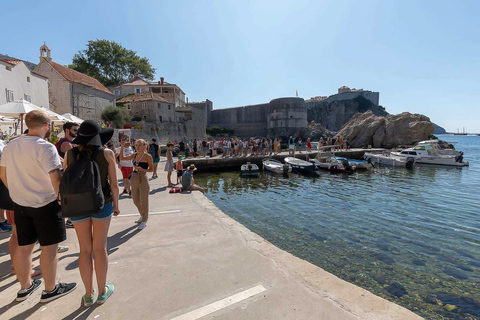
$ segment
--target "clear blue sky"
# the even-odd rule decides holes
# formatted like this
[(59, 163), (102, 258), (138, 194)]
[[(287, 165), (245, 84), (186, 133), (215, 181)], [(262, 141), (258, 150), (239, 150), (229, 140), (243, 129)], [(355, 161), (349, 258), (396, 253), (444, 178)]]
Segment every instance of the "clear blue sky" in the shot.
[(89, 40), (106, 39), (115, 41), (147, 58), (157, 70), (156, 80), (163, 76), (167, 82), (178, 84), (191, 101), (212, 100), (216, 109), (268, 102), (275, 98), (295, 95), (296, 90), (305, 99), (319, 95), (329, 95), (337, 92), (337, 88), (343, 85), (380, 92), (380, 104), (393, 114), (406, 111), (427, 115), (433, 121), (451, 131), (464, 128), (470, 132), (480, 132), (480, 112), (478, 95), (480, 67), (480, 1), (320, 1), (271, 1), (253, 0), (231, 1), (226, 0), (210, 1), (103, 1), (36, 1), (17, 0), (1, 2), (0, 25), (3, 36), (0, 52), (38, 63), (39, 48), (45, 40), (52, 51), (52, 58), (58, 63), (69, 64), (76, 51), (84, 49)]

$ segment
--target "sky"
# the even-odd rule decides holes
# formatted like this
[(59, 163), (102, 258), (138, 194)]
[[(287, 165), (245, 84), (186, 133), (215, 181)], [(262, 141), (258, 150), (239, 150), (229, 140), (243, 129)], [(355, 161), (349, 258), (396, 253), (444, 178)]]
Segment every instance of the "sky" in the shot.
[(212, 100), (215, 109), (242, 106), (268, 102), (273, 99), (298, 95), (304, 99), (335, 94), (340, 86), (346, 86), (380, 92), (380, 103), (391, 114), (406, 112), (423, 114), (450, 132), (463, 131), (480, 133), (480, 104), (477, 89), (480, 85), (480, 1), (407, 0), (389, 1), (324, 0), (306, 1), (261, 0), (133, 1), (116, 0), (50, 1), (0, 0), (0, 28), (4, 37), (0, 47), (0, 53), (38, 63), (40, 46), (45, 42), (50, 47), (53, 60), (64, 65), (70, 64), (75, 53), (85, 49), (89, 40), (102, 39), (114, 41), (148, 59), (156, 71), (155, 80), (164, 77), (167, 82), (177, 84), (186, 94), (190, 102)]

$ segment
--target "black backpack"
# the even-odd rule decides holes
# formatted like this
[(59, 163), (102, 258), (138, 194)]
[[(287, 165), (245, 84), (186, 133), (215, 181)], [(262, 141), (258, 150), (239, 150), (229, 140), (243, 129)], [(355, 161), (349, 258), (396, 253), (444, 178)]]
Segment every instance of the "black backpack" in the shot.
[(98, 148), (90, 155), (88, 152), (89, 157), (83, 157), (78, 148), (72, 148), (72, 154), (75, 161), (68, 166), (63, 175), (60, 183), (59, 192), (61, 199), (61, 206), (63, 217), (77, 217), (97, 214), (100, 213), (104, 206), (104, 194), (102, 188), (100, 170), (97, 163), (94, 161), (98, 153), (102, 151), (102, 153), (104, 148)]

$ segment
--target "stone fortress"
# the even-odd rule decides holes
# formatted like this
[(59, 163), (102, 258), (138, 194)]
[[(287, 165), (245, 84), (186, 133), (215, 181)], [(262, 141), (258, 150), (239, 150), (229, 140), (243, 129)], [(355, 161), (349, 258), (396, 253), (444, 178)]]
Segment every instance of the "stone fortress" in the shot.
[(272, 100), (268, 103), (221, 109), (207, 109), (207, 127), (217, 126), (228, 129), (233, 130), (235, 136), (246, 137), (258, 136), (263, 137), (269, 136), (273, 137), (278, 136), (286, 136), (300, 133), (307, 128), (307, 108), (320, 101), (328, 103), (335, 101), (350, 100), (360, 95), (369, 100), (376, 105), (379, 106), (379, 93), (361, 89), (349, 88), (345, 86), (338, 89), (338, 93), (330, 96), (314, 97), (306, 101), (302, 98), (296, 97), (290, 97), (280, 98)]

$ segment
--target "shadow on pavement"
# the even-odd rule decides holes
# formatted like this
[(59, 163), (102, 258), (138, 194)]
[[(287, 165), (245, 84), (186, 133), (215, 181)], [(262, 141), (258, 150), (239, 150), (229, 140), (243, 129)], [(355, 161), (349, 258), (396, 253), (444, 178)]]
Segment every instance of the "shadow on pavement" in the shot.
[(137, 230), (138, 225), (134, 225), (113, 235), (108, 237), (107, 242), (107, 252), (109, 255), (118, 250), (118, 247), (125, 243), (140, 231)]

